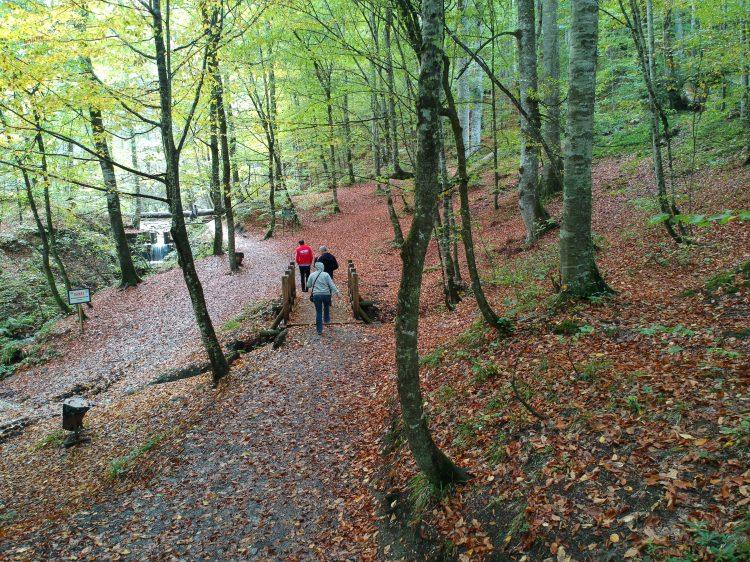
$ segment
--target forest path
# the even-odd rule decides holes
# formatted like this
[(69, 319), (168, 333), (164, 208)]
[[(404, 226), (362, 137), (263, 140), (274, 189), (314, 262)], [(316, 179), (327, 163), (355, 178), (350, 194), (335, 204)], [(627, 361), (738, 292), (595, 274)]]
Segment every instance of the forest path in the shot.
[[(110, 494), (94, 506), (38, 529), (34, 536), (13, 545), (27, 557), (51, 559), (73, 556), (99, 560), (119, 555), (126, 559), (164, 559), (175, 557), (192, 559), (307, 560), (323, 555), (328, 559), (348, 559), (362, 547), (341, 538), (340, 522), (350, 519), (344, 512), (344, 499), (358, 493), (358, 483), (351, 475), (351, 463), (363, 439), (358, 397), (367, 393), (374, 376), (355, 369), (372, 338), (363, 326), (332, 326), (321, 337), (305, 327), (293, 328), (282, 353), (265, 347), (247, 356), (233, 370), (233, 374), (222, 383), (221, 398), (213, 402), (201, 420), (182, 439), (160, 451), (157, 474), (145, 487), (137, 487), (122, 495)], [(321, 533), (329, 537), (328, 544), (321, 542)]]
[[(82, 392), (93, 386), (108, 388), (116, 384), (116, 389), (126, 393), (151, 380), (155, 372), (178, 364), (200, 347), (200, 337), (180, 268), (147, 277), (138, 287), (122, 290), (107, 288), (94, 295), (92, 309), (88, 309), (84, 333), (80, 335), (75, 315), (58, 323), (52, 344), (57, 355), (40, 366), (31, 368), (0, 382), (0, 422), (23, 417), (41, 417), (59, 414), (59, 399), (66, 394)], [(237, 236), (237, 250), (245, 252), (244, 265), (239, 274), (229, 275), (226, 256), (204, 258), (196, 262), (208, 307), (216, 328), (240, 312), (243, 306), (255, 300), (276, 297), (279, 276), (289, 262), (276, 241), (260, 241), (253, 235)], [(106, 399), (102, 394), (97, 400)]]
[[(293, 330), (302, 330), (306, 326), (315, 327), (316, 315), (314, 303), (309, 300), (310, 292), (303, 293), (298, 290), (298, 300), (289, 320)], [(341, 280), (335, 281), (342, 295), (342, 299), (333, 296), (330, 311), (331, 322), (336, 325), (352, 323), (355, 322), (352, 316), (347, 294), (346, 278), (341, 285)]]

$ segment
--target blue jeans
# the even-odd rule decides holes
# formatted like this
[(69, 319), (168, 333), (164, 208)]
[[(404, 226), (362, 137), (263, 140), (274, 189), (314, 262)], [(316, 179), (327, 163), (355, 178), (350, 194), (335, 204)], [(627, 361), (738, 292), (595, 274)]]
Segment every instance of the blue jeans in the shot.
[(312, 296), (316, 311), (316, 328), (318, 333), (322, 334), (324, 320), (326, 323), (330, 322), (330, 317), (331, 295), (318, 294)]

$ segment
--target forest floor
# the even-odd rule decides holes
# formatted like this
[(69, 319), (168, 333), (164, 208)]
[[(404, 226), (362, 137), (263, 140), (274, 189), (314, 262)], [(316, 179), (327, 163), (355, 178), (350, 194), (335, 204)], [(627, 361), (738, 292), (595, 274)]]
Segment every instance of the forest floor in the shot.
[[(495, 212), (486, 188), (473, 190), (472, 207), (487, 291), (496, 310), (514, 319), (516, 331), (502, 340), (482, 325), (470, 296), (452, 313), (442, 304), (440, 272), (435, 244), (429, 248), (421, 305), (420, 347), (426, 401), (435, 440), (475, 478), (440, 500), (418, 477), (399, 427), (394, 375), (392, 324), (401, 265), (383, 200), (369, 183), (340, 190), (342, 215), (327, 216), (309, 199), (302, 230), (279, 232), (275, 241), (254, 244), (239, 283), (221, 273), (224, 263), (205, 259), (199, 266), (222, 286), (205, 283), (213, 314), (223, 322), (277, 292), (278, 276), (299, 237), (314, 246), (327, 244), (342, 263), (353, 258), (360, 274), (363, 297), (378, 301), (382, 324), (335, 326), (320, 339), (312, 326), (292, 328), (283, 350), (260, 349), (243, 356), (215, 391), (204, 376), (156, 386), (145, 385), (163, 369), (200, 354), (187, 309), (164, 308), (143, 346), (127, 333), (143, 333), (138, 300), (113, 290), (102, 295), (94, 310), (109, 311), (123, 295), (130, 303), (102, 325), (119, 326), (138, 361), (96, 397), (97, 405), (85, 418), (92, 442), (66, 451), (59, 446), (58, 418), (44, 417), (0, 445), (0, 551), (20, 560), (46, 557), (117, 558), (397, 559), (528, 560), (689, 559), (744, 541), (750, 493), (749, 449), (750, 289), (738, 266), (750, 260), (750, 226), (735, 222), (697, 232), (699, 244), (676, 248), (658, 227), (645, 226), (654, 209), (647, 164), (626, 158), (602, 160), (596, 165), (594, 222), (600, 269), (617, 294), (597, 302), (555, 307), (556, 234), (551, 233), (532, 248), (525, 248), (514, 190), (505, 191)], [(750, 170), (729, 166), (694, 175), (694, 211), (711, 213), (727, 208), (750, 208)], [(138, 289), (147, 304), (181, 291), (178, 271), (153, 276)], [(50, 375), (74, 372), (81, 348), (46, 365)], [(508, 383), (514, 375), (524, 399), (547, 419), (539, 421), (522, 406)], [(71, 319), (51, 341), (57, 346), (77, 339)], [(28, 373), (4, 381), (0, 389), (21, 388), (34, 378)], [(245, 274), (250, 288), (267, 275), (269, 293), (240, 289)], [(296, 318), (310, 323), (310, 305), (303, 293)], [(171, 335), (181, 339), (176, 351), (158, 351)], [(119, 348), (117, 340), (100, 344), (112, 360)], [(41, 388), (58, 382), (38, 369)], [(100, 375), (82, 364), (86, 382)], [(552, 200), (547, 209), (559, 217), (560, 201)], [(52, 398), (71, 385), (43, 391)], [(95, 369), (110, 369), (106, 353)]]

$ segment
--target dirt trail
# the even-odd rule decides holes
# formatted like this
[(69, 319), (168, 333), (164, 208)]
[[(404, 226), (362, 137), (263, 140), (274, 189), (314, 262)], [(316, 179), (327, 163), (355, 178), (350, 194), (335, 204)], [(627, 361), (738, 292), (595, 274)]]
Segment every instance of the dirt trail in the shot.
[[(339, 540), (323, 546), (319, 535), (323, 532), (335, 537), (339, 521), (352, 517), (344, 512), (344, 500), (356, 492), (347, 473), (362, 436), (359, 428), (352, 424), (356, 398), (372, 384), (367, 375), (354, 369), (369, 341), (366, 326), (333, 326), (320, 338), (311, 327), (294, 327), (282, 353), (265, 348), (246, 356), (223, 385), (222, 395), (206, 413), (204, 422), (194, 426), (181, 443), (159, 453), (159, 472), (146, 488), (137, 488), (125, 494), (110, 497), (90, 509), (45, 527), (27, 541), (16, 541), (11, 552), (27, 558), (56, 559), (75, 555), (85, 559), (100, 559), (118, 555), (126, 559), (181, 558), (291, 560), (316, 559), (323, 549), (326, 559), (346, 559), (361, 552), (362, 546)], [(301, 306), (312, 304), (303, 299)]]
[[(176, 268), (150, 277), (137, 287), (122, 291), (112, 288), (102, 290), (93, 297), (93, 309), (89, 311), (84, 334), (79, 334), (75, 317), (68, 318), (56, 327), (58, 336), (53, 344), (58, 355), (44, 364), (0, 381), (0, 422), (22, 417), (38, 417), (58, 414), (60, 396), (91, 384), (116, 385), (107, 397), (115, 395), (117, 389), (126, 393), (152, 379), (155, 372), (168, 366), (173, 366), (200, 347), (200, 340), (189, 297), (180, 270)], [(253, 235), (237, 237), (237, 249), (245, 253), (244, 266), (239, 274), (229, 275), (225, 257), (211, 257), (200, 260), (196, 264), (203, 286), (209, 310), (216, 327), (239, 313), (244, 305), (258, 299), (274, 297), (277, 290), (279, 273), (286, 267), (288, 260), (276, 242), (261, 242)]]

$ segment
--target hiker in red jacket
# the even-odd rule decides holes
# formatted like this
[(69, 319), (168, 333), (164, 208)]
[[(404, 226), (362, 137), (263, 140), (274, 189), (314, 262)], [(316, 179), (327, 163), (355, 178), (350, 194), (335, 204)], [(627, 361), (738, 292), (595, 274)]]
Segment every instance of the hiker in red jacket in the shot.
[(300, 240), (295, 253), (295, 260), (299, 268), (300, 276), (301, 289), (303, 292), (307, 292), (307, 280), (310, 274), (311, 266), (313, 262), (314, 254), (313, 250), (310, 246), (305, 244), (304, 240)]

